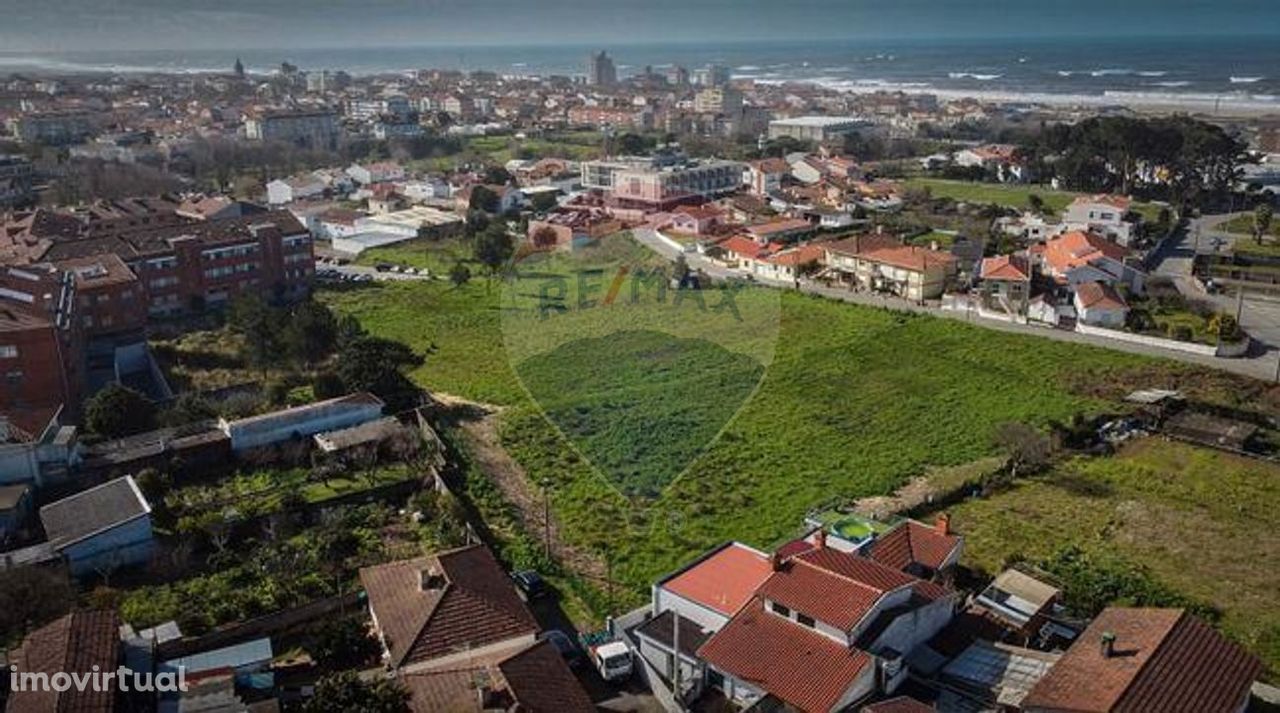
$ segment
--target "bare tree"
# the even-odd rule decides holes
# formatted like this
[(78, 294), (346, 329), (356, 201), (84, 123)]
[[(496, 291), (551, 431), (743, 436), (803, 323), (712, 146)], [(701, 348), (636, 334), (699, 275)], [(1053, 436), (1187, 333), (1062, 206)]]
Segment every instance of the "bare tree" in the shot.
[(994, 437), (995, 443), (1006, 453), (1008, 476), (1011, 482), (1021, 474), (1033, 473), (1048, 465), (1052, 451), (1050, 438), (1033, 427), (1023, 423), (1009, 422), (998, 426)]

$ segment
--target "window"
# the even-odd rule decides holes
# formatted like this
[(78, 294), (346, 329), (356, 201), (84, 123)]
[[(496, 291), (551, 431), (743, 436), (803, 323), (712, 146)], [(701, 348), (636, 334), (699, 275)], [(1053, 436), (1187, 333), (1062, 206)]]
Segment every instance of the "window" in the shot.
[(18, 358), (18, 348), (14, 345), (0, 345), (0, 358)]
[(789, 618), (791, 613), (789, 608), (777, 602), (770, 602), (770, 607), (773, 612), (782, 616)]
[(814, 628), (816, 623), (813, 618), (803, 614), (797, 613), (796, 617), (796, 621), (802, 625), (812, 628)]

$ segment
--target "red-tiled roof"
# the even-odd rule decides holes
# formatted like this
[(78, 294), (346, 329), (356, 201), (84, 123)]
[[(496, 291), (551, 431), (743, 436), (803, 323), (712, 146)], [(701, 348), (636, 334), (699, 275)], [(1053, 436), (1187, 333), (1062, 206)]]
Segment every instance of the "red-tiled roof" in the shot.
[(915, 562), (935, 570), (940, 569), (947, 560), (960, 545), (962, 540), (959, 536), (943, 533), (936, 528), (911, 520), (907, 520), (874, 541), (868, 554), (871, 559), (890, 567), (901, 570)]
[(1082, 308), (1127, 309), (1128, 305), (1118, 293), (1109, 285), (1099, 282), (1085, 282), (1076, 286), (1076, 296)]
[(1132, 199), (1127, 196), (1107, 194), (1098, 194), (1090, 196), (1079, 196), (1073, 200), (1072, 205), (1104, 204), (1117, 209), (1123, 212), (1127, 212), (1132, 204)]
[(719, 243), (719, 247), (727, 252), (729, 252), (749, 258), (754, 259), (758, 258), (763, 254), (767, 252), (767, 248), (744, 236), (735, 235)]
[(778, 253), (768, 258), (769, 262), (776, 265), (789, 265), (793, 266), (820, 261), (826, 252), (821, 245), (809, 244)]
[[(1231, 712), (1239, 710), (1262, 667), (1260, 660), (1227, 640), (1200, 619), (1180, 609), (1109, 608), (1103, 611), (1023, 700), (1023, 708), (1118, 713), (1186, 713)], [(1112, 656), (1102, 654), (1103, 633), (1115, 635)]]
[(1071, 231), (1058, 236), (1046, 242), (1042, 250), (1043, 259), (1056, 273), (1063, 273), (1078, 266), (1090, 264), (1105, 257), (1121, 263), (1129, 253), (1125, 248), (1102, 237), (1081, 231)]
[(847, 256), (854, 256), (864, 251), (887, 247), (895, 247), (901, 245), (900, 241), (891, 235), (877, 234), (854, 236), (822, 244), (825, 250), (829, 252)]
[(757, 237), (771, 236), (786, 233), (808, 230), (814, 228), (813, 224), (808, 221), (801, 219), (784, 219), (767, 223), (749, 226), (746, 230)]
[(762, 598), (754, 598), (698, 651), (698, 655), (716, 668), (759, 687), (799, 710), (825, 713), (830, 711), (861, 674), (870, 675), (869, 667), (873, 667), (872, 658), (865, 652), (845, 646), (824, 635), (765, 611)]
[[(10, 652), (8, 662), (23, 672), (66, 673), (91, 673), (95, 666), (101, 671), (115, 671), (119, 657), (119, 616), (113, 611), (95, 611), (74, 612), (28, 635), (20, 647)], [(114, 709), (114, 683), (109, 690), (95, 691), (90, 686), (81, 692), (74, 687), (67, 691), (14, 691), (9, 694), (6, 710), (11, 713), (108, 713)]]
[(986, 280), (1005, 280), (1030, 281), (1031, 272), (1024, 258), (1016, 255), (1003, 255), (994, 257), (984, 258), (981, 264), (980, 277)]
[[(464, 649), (477, 647), (537, 633), (538, 625), (501, 567), (486, 547), (477, 545), (433, 555), (366, 568), (360, 571), (361, 580), (395, 666), (430, 659)], [(439, 585), (425, 591), (422, 582), (425, 573), (433, 573), (440, 578)]]
[(660, 584), (663, 588), (685, 598), (708, 607), (726, 616), (732, 616), (748, 601), (759, 586), (772, 572), (769, 556), (738, 543), (729, 543)]
[(931, 267), (949, 265), (957, 263), (957, 258), (949, 253), (927, 249), (917, 246), (896, 246), (875, 248), (859, 253), (857, 257), (870, 261), (917, 272), (923, 272)]
[(770, 174), (785, 174), (789, 173), (791, 169), (790, 165), (785, 159), (779, 158), (770, 158), (750, 162), (750, 166), (761, 173)]
[(918, 582), (915, 578), (862, 557), (826, 547), (815, 547), (788, 560), (758, 588), (758, 595), (778, 602), (796, 611), (846, 631), (851, 630), (870, 613), (884, 593)]
[(545, 640), (498, 663), (498, 668), (520, 710), (532, 713), (590, 713), (596, 709), (593, 703), (568, 667), (558, 650)]

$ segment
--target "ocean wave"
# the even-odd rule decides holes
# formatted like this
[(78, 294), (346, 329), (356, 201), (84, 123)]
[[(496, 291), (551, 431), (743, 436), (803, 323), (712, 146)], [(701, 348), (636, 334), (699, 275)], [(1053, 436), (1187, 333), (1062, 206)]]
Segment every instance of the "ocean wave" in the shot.
[(1109, 68), (1105, 69), (1089, 70), (1089, 75), (1096, 78), (1100, 77), (1117, 76), (1123, 76), (1133, 74), (1133, 70), (1129, 69)]
[(735, 71), (752, 72), (759, 71), (762, 67), (755, 65), (743, 65), (741, 66), (735, 67)]
[(1251, 76), (1249, 77), (1237, 76), (1230, 77), (1230, 82), (1234, 84), (1250, 84), (1262, 81), (1266, 77), (1258, 76)]
[(1165, 81), (1163, 82), (1154, 82), (1147, 85), (1150, 86), (1168, 88), (1176, 88), (1189, 86), (1193, 83), (1189, 81)]
[(1167, 75), (1169, 73), (1166, 71), (1141, 71), (1136, 74), (1143, 77), (1162, 77)]
[(972, 79), (980, 81), (990, 81), (998, 79), (1004, 76), (1001, 74), (989, 74), (969, 72), (949, 72), (948, 77), (952, 79)]

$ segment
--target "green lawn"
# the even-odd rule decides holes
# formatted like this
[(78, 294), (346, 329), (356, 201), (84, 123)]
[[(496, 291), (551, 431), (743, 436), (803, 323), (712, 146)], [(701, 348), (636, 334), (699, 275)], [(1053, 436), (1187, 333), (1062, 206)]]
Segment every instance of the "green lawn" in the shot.
[[(1038, 195), (1044, 202), (1046, 209), (1056, 214), (1062, 212), (1073, 199), (1081, 194), (1076, 192), (1055, 190), (1047, 186), (1037, 185), (985, 183), (932, 178), (912, 178), (905, 181), (908, 188), (928, 188), (932, 196), (939, 198), (943, 197), (966, 202), (1001, 205), (1022, 210), (1029, 208), (1028, 197), (1032, 194)], [(1135, 202), (1132, 208), (1148, 221), (1153, 221), (1158, 218), (1160, 206), (1152, 203)]]
[(1181, 594), (1221, 610), (1223, 629), (1263, 657), (1273, 672), (1280, 671), (1280, 607), (1276, 607), (1276, 594), (1280, 589), (1280, 533), (1269, 525), (1280, 504), (1280, 466), (1154, 438), (1133, 443), (1114, 457), (1077, 460), (1048, 475), (1023, 482), (988, 499), (966, 501), (951, 510), (953, 527), (966, 535), (966, 562), (994, 574), (1012, 559), (1043, 560), (1065, 546), (1076, 545), (1086, 551), (1120, 558), (1145, 568), (1157, 581)]
[[(479, 280), (458, 289), (439, 283), (389, 283), (321, 296), (338, 309), (357, 315), (369, 330), (423, 349), (433, 344), (436, 350), (412, 376), (429, 389), (507, 406), (500, 425), (503, 442), (536, 482), (547, 478), (557, 487), (554, 504), (569, 539), (613, 556), (615, 577), (640, 592), (656, 577), (711, 545), (731, 538), (765, 546), (794, 531), (810, 508), (833, 499), (886, 493), (932, 466), (956, 466), (990, 455), (992, 429), (1003, 421), (1045, 422), (1114, 407), (1113, 399), (1135, 386), (1167, 382), (1188, 371), (1186, 367), (1098, 349), (984, 330), (953, 321), (854, 306), (783, 292), (776, 352), (755, 395), (701, 455), (656, 498), (623, 496), (612, 477), (590, 462), (579, 440), (577, 447), (533, 405), (515, 373), (502, 330), (502, 287)], [(625, 425), (598, 435), (594, 453), (624, 452), (649, 436)], [(584, 351), (568, 361), (545, 363), (545, 385), (569, 384), (584, 371)], [(628, 362), (628, 350), (604, 343), (589, 351), (597, 360)], [(584, 432), (610, 423), (590, 416), (597, 409), (583, 392)], [(557, 409), (573, 409), (573, 402), (551, 403)]]
[(422, 239), (418, 238), (387, 246), (371, 248), (362, 252), (356, 260), (357, 264), (371, 266), (380, 263), (388, 263), (417, 268), (427, 268), (435, 275), (447, 275), (451, 267), (458, 262), (467, 263), (473, 273), (478, 273), (482, 267), (473, 262), (470, 250), (455, 240)]
[[(1253, 235), (1255, 226), (1254, 218), (1252, 214), (1242, 214), (1232, 218), (1220, 226), (1221, 229), (1227, 232), (1244, 235)], [(1275, 238), (1280, 238), (1280, 219), (1273, 219), (1272, 223), (1267, 234)]]

